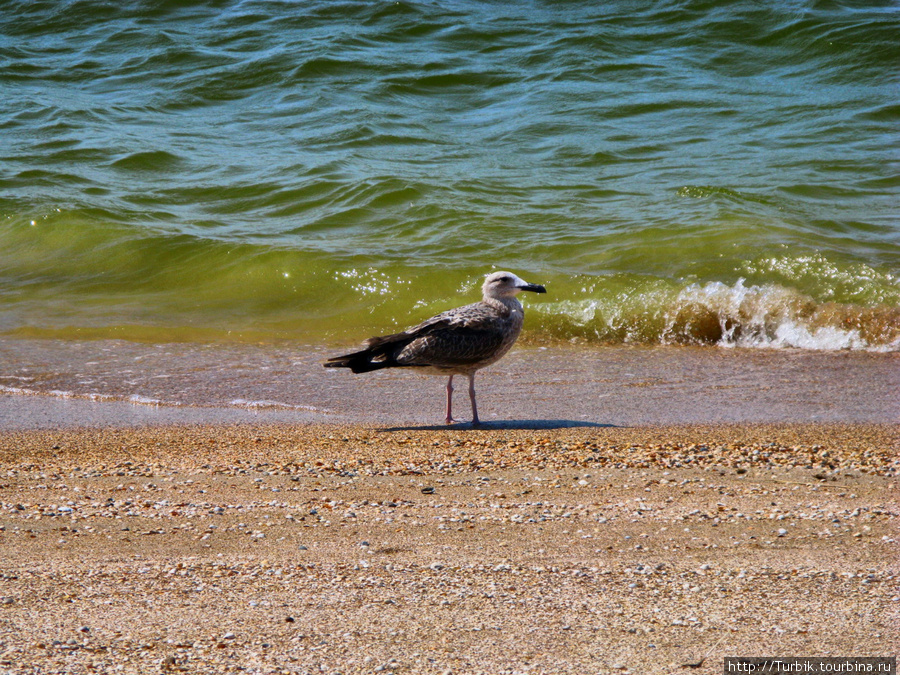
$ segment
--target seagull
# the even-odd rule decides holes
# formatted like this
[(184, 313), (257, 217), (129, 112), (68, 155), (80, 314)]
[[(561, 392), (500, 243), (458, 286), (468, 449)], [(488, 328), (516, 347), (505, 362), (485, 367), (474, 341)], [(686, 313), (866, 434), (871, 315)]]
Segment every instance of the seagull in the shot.
[(455, 423), (451, 413), (454, 375), (465, 375), (468, 379), (473, 425), (480, 424), (477, 411), (474, 378), (476, 371), (496, 362), (510, 350), (520, 333), (524, 318), (523, 306), (515, 296), (522, 291), (546, 293), (544, 286), (528, 283), (512, 273), (502, 271), (489, 274), (482, 285), (483, 299), (479, 302), (448, 310), (400, 333), (370, 338), (364, 342), (365, 349), (328, 359), (323, 366), (333, 368), (350, 368), (353, 373), (363, 373), (391, 367), (412, 367), (426, 373), (449, 376), (446, 388), (446, 424)]

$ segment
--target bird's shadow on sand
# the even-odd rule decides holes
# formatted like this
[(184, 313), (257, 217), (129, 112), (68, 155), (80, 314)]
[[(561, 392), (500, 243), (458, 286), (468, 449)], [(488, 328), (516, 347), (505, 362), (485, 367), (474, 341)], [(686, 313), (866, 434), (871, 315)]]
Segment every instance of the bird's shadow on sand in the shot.
[(497, 421), (483, 422), (475, 426), (470, 422), (460, 422), (455, 424), (445, 425), (402, 426), (383, 428), (377, 431), (382, 432), (417, 431), (494, 430), (548, 430), (572, 428), (615, 428), (617, 425), (571, 420), (501, 420)]

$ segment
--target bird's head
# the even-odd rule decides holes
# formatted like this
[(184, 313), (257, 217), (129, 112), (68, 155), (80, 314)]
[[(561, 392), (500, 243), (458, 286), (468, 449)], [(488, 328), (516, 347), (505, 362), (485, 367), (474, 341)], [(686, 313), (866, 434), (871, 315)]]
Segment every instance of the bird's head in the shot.
[(483, 285), (483, 293), (485, 297), (500, 299), (505, 298), (513, 297), (521, 291), (530, 291), (538, 293), (546, 293), (546, 289), (540, 285), (527, 283), (513, 273), (501, 271), (502, 272), (495, 272), (487, 276)]

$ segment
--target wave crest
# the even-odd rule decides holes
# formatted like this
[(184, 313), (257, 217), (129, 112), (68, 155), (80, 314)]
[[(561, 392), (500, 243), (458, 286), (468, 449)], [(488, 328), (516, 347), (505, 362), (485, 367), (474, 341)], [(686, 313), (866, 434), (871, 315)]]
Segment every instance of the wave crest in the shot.
[(597, 296), (581, 301), (535, 305), (533, 310), (541, 315), (541, 331), (562, 338), (594, 341), (650, 344), (670, 344), (834, 350), (900, 351), (900, 308), (889, 306), (866, 307), (832, 302), (819, 302), (795, 290), (774, 284), (747, 285), (743, 278), (731, 285), (720, 282), (694, 283), (673, 289), (658, 283), (652, 287), (618, 292), (607, 297)]

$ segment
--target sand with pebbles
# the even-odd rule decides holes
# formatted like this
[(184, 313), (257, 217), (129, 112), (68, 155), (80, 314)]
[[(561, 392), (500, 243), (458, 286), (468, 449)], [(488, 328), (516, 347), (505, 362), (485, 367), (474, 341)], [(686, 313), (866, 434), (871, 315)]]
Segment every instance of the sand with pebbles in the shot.
[(641, 673), (721, 673), (724, 656), (896, 655), (900, 636), (900, 533), (897, 526), (900, 429), (895, 425), (816, 425), (616, 428), (382, 430), (376, 427), (243, 425), (22, 432), (0, 434), (0, 673)]

